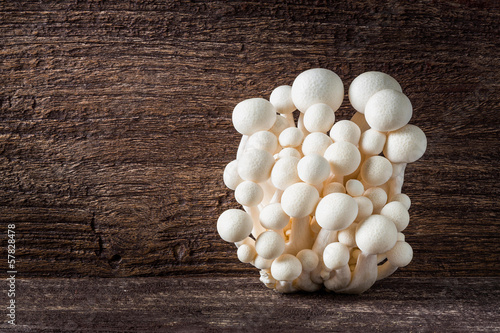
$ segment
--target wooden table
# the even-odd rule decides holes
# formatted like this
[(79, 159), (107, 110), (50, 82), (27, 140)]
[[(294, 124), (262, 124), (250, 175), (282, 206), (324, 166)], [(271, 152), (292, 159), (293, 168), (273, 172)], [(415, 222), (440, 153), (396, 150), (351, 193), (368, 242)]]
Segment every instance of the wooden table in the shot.
[[(115, 331), (295, 331), (499, 331), (500, 250), (499, 215), (500, 50), (500, 6), (493, 1), (343, 2), (142, 1), (21, 1), (0, 3), (1, 60), (0, 65), (0, 225), (3, 231), (2, 249), (7, 249), (7, 226), (16, 225), (17, 332)], [(398, 80), (415, 108), (411, 123), (423, 129), (429, 142), (425, 157), (408, 166), (403, 191), (412, 198), (411, 221), (404, 235), (415, 251), (412, 263), (359, 297), (323, 293), (281, 296), (260, 285), (256, 268), (238, 262), (233, 246), (221, 240), (215, 228), (217, 217), (226, 209), (240, 207), (221, 179), (224, 166), (234, 159), (240, 137), (231, 124), (231, 111), (238, 102), (249, 97), (268, 97), (276, 86), (290, 84), (300, 72), (316, 66), (331, 69), (342, 78), (345, 88), (361, 73), (372, 70), (386, 72)], [(348, 119), (353, 115), (346, 97), (335, 118)], [(7, 252), (2, 250), (2, 278), (7, 276)], [(1, 330), (12, 328), (2, 319)], [(9, 302), (4, 292), (1, 307)]]

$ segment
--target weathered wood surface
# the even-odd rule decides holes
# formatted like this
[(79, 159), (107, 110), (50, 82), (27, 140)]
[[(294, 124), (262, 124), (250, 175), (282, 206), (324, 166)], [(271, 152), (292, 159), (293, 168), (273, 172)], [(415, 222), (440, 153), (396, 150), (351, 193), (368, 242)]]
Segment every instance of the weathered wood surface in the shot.
[[(281, 295), (265, 288), (256, 278), (209, 277), (205, 278), (170, 277), (166, 278), (60, 279), (33, 279), (19, 280), (17, 301), (19, 306), (16, 329), (12, 332), (144, 332), (416, 332), (498, 332), (500, 328), (499, 310), (500, 302), (500, 278), (494, 278), (389, 278), (381, 281), (366, 293), (359, 296), (326, 293)], [(0, 328), (8, 327), (2, 322)]]
[[(416, 254), (412, 263), (396, 276), (500, 276), (499, 170), (500, 82), (499, 69), (500, 12), (496, 1), (432, 1), (404, 2), (384, 1), (337, 3), (294, 1), (289, 2), (147, 1), (68, 1), (1, 1), (0, 5), (0, 220), (2, 231), (7, 223), (16, 223), (19, 276), (94, 276), (109, 277), (207, 274), (256, 276), (254, 267), (238, 263), (233, 246), (219, 239), (214, 225), (219, 214), (227, 208), (238, 206), (222, 180), (223, 167), (234, 158), (239, 137), (231, 124), (231, 110), (241, 100), (252, 97), (267, 97), (277, 85), (290, 84), (298, 73), (312, 67), (325, 67), (337, 72), (346, 86), (360, 73), (370, 70), (381, 70), (395, 76), (414, 105), (413, 124), (420, 126), (428, 136), (428, 151), (420, 161), (408, 167), (404, 191), (412, 197), (411, 222), (405, 233)], [(336, 119), (346, 119), (353, 113), (345, 99)], [(448, 309), (451, 317), (460, 317), (460, 310)]]

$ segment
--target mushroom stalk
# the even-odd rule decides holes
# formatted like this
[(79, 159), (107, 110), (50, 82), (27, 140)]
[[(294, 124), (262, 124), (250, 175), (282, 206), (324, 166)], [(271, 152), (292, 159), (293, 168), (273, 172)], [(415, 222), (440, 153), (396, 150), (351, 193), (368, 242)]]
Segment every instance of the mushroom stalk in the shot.
[(242, 155), (245, 150), (247, 142), (248, 142), (249, 136), (247, 135), (243, 135), (240, 142), (237, 152), (237, 159), (239, 159), (241, 155)]
[(270, 204), (277, 203), (279, 203), (281, 201), (281, 197), (283, 193), (283, 190), (277, 189), (276, 189), (273, 195), (273, 196), (270, 201)]
[(304, 113), (302, 112), (301, 111), (298, 119), (297, 128), (301, 130), (304, 134), (304, 136), (307, 136), (310, 132), (305, 128), (304, 121)]
[(385, 262), (385, 263), (377, 267), (377, 272), (378, 270), (377, 277), (377, 281), (385, 278), (393, 274), (398, 268), (399, 267), (395, 266), (388, 261)]
[(244, 210), (251, 216), (253, 223), (252, 235), (253, 235), (255, 239), (263, 232), (267, 230), (260, 224), (259, 218), (260, 212), (258, 207), (256, 206), (243, 206)]
[(330, 290), (335, 291), (339, 290), (348, 286), (351, 280), (351, 272), (349, 266), (350, 265), (346, 265), (341, 268), (333, 271), (333, 273), (331, 273), (330, 278), (324, 282), (325, 287)]
[(284, 114), (285, 119), (288, 121), (289, 127), (295, 127), (295, 123), (294, 121), (293, 114), (291, 113), (287, 114)]
[(348, 286), (342, 289), (336, 291), (340, 293), (353, 294), (360, 294), (367, 290), (376, 282), (377, 276), (377, 255), (369, 255), (361, 252), (358, 257), (357, 263), (351, 280)]
[(393, 173), (389, 181), (389, 188), (388, 199), (392, 198), (395, 194), (397, 194), (401, 193), (402, 188), (404, 180), (404, 176), (405, 170), (407, 163), (393, 163)]
[(314, 283), (311, 279), (311, 272), (309, 271), (302, 270), (302, 272), (300, 276), (293, 282), (293, 285), (299, 289), (310, 292), (319, 291), (317, 290), (321, 289), (321, 284)]
[(326, 246), (331, 243), (337, 241), (337, 236), (338, 232), (329, 230), (322, 228), (318, 234), (314, 243), (311, 249), (318, 255), (319, 259), (319, 263), (317, 267), (311, 272), (311, 280), (316, 283), (323, 283), (323, 280), (321, 276), (321, 273), (323, 269), (323, 262), (322, 260), (323, 252)]
[(311, 248), (312, 242), (314, 236), (310, 228), (310, 218), (308, 214), (307, 216), (300, 218), (292, 218), (291, 229), (291, 233), (285, 249), (285, 253), (295, 255), (301, 250), (304, 249)]

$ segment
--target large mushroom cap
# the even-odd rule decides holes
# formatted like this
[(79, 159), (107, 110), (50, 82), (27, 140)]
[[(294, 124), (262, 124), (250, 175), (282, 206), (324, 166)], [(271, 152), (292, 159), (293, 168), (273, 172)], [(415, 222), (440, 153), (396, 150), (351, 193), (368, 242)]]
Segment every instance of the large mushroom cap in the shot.
[(234, 108), (232, 116), (233, 125), (238, 132), (244, 135), (250, 135), (258, 131), (269, 130), (274, 124), (276, 120), (276, 109), (270, 102), (262, 98), (251, 98), (238, 103)]
[(336, 175), (348, 175), (354, 172), (358, 167), (360, 163), (361, 159), (361, 155), (357, 147), (353, 144), (349, 142), (345, 141), (340, 141), (334, 143), (328, 147), (323, 156), (329, 161), (331, 168), (332, 172)]
[(413, 109), (410, 101), (407, 96), (400, 92), (392, 89), (386, 89), (377, 92), (369, 99), (365, 107), (365, 118), (371, 128), (380, 131), (394, 131), (409, 123), (413, 113)]
[(290, 254), (284, 254), (274, 260), (271, 266), (271, 273), (273, 277), (277, 280), (282, 281), (291, 281), (297, 278), (301, 274), (302, 270), (302, 266), (300, 260), (294, 256)]
[(253, 227), (253, 222), (251, 216), (247, 213), (241, 210), (237, 209), (229, 209), (222, 213), (219, 217), (217, 223), (217, 229), (219, 234), (222, 239), (228, 242), (238, 242), (243, 240), (250, 235)]
[(355, 200), (349, 195), (342, 193), (331, 193), (326, 196), (318, 203), (315, 215), (317, 223), (323, 228), (330, 230), (341, 230), (347, 228), (355, 219), (358, 213), (358, 206)]
[(350, 257), (349, 248), (348, 250), (347, 246), (339, 242), (335, 242), (327, 245), (323, 253), (323, 261), (326, 267), (332, 270), (336, 270), (342, 267), (347, 265)]
[(292, 217), (298, 218), (305, 217), (313, 212), (316, 206), (319, 199), (319, 194), (317, 190), (314, 186), (304, 183), (296, 183), (286, 188), (282, 195), (281, 202), (283, 210), (286, 214)]
[(407, 124), (407, 125), (395, 131), (388, 133), (386, 143), (383, 152), (385, 157), (394, 163), (411, 163), (419, 159), (424, 153), (427, 146), (427, 140), (423, 131), (415, 125)]
[(372, 215), (358, 224), (355, 237), (357, 246), (363, 253), (370, 254), (377, 254), (384, 253), (392, 248), (395, 244), (397, 240), (397, 230), (393, 222), (386, 217), (381, 215)]

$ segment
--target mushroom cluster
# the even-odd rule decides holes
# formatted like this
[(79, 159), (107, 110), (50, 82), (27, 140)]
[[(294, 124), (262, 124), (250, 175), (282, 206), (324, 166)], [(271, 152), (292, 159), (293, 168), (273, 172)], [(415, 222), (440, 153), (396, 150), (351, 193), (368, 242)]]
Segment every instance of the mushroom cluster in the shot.
[[(221, 214), (217, 222), (217, 231), (224, 241), (236, 243), (238, 260), (251, 264), (260, 270), (260, 280), (268, 287), (284, 293), (302, 290), (312, 292), (322, 288), (339, 293), (359, 294), (367, 290), (377, 281), (390, 275), (411, 261), (413, 253), (402, 232), (409, 224), (410, 198), (401, 192), (406, 164), (417, 160), (424, 154), (427, 144), (426, 137), (421, 129), (408, 123), (412, 116), (412, 105), (396, 80), (387, 74), (375, 71), (363, 73), (354, 79), (348, 90), (349, 101), (356, 112), (350, 120), (335, 121), (335, 112), (341, 106), (344, 96), (344, 86), (338, 75), (327, 69), (316, 68), (303, 72), (295, 78), (292, 86), (282, 85), (273, 90), (269, 99), (251, 98), (237, 104), (232, 115), (233, 126), (242, 136), (236, 158), (225, 167), (223, 178), (226, 186), (234, 191), (235, 199), (244, 209), (230, 209)], [(300, 113), (296, 125), (293, 113), (297, 109)]]

